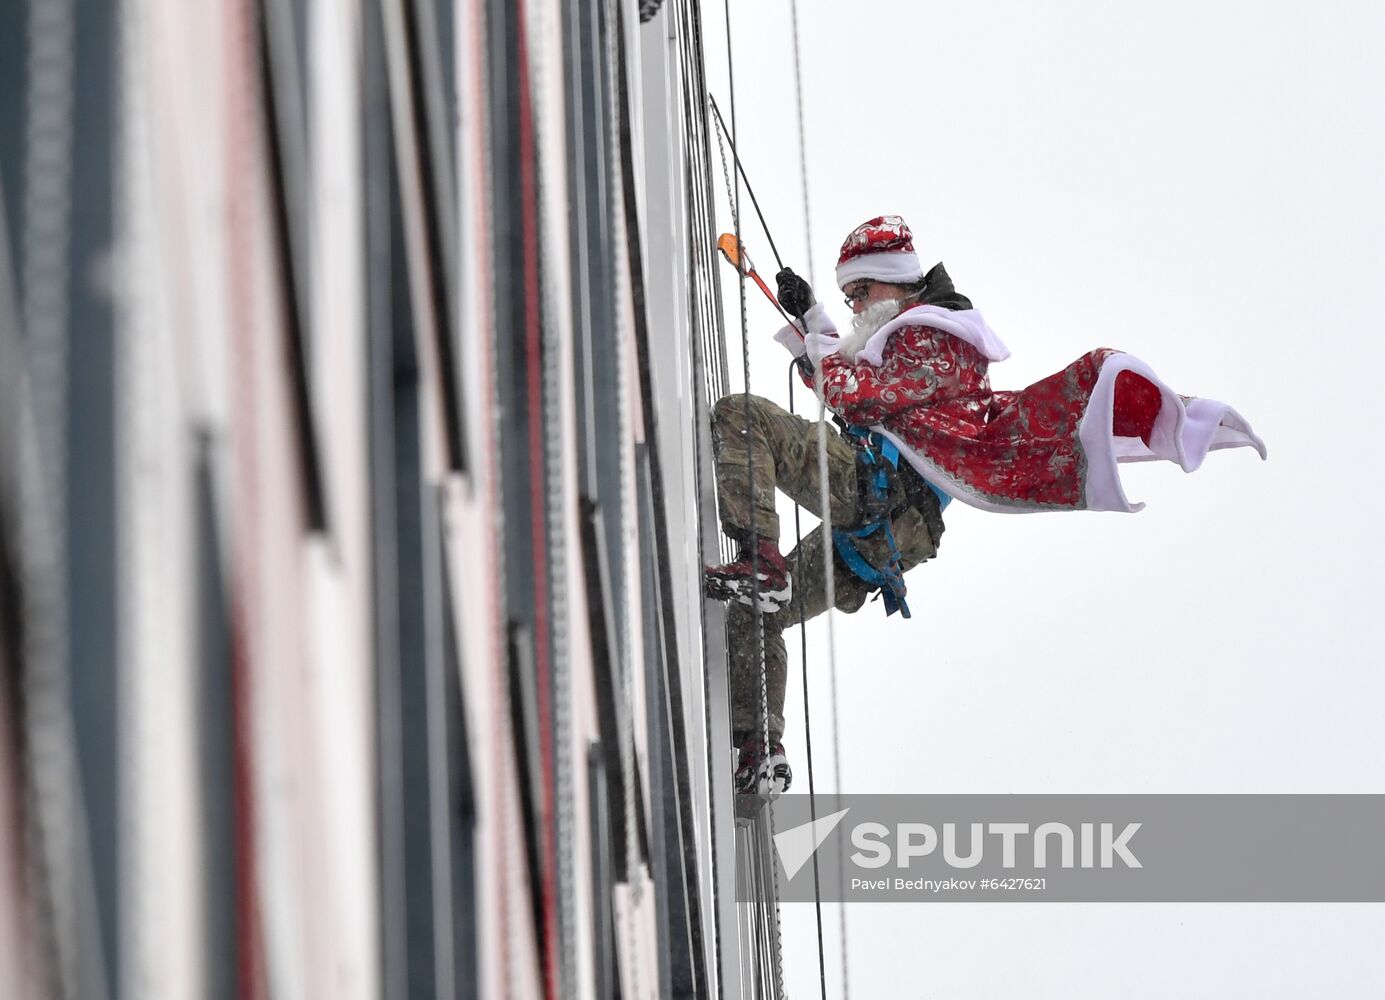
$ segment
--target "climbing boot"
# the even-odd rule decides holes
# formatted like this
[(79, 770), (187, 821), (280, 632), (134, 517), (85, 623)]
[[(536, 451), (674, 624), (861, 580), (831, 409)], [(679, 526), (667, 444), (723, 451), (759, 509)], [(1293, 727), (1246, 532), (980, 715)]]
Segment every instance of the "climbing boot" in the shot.
[(792, 592), (792, 583), (787, 563), (774, 540), (757, 536), (751, 543), (742, 542), (736, 561), (721, 566), (705, 568), (705, 592), (709, 598), (725, 601), (734, 600), (753, 607), (758, 594), (759, 610), (765, 613), (777, 613), (789, 604)]
[(791, 770), (782, 744), (776, 741), (767, 745), (759, 736), (752, 736), (741, 742), (737, 767), (734, 778), (734, 786), (737, 794), (768, 796), (774, 798), (787, 792), (792, 782)]

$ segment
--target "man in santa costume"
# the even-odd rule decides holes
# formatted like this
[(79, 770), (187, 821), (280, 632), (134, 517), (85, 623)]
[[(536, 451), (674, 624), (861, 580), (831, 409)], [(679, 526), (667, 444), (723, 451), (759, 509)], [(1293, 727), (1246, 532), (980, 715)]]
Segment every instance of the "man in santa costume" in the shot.
[[(1137, 357), (1107, 348), (1091, 351), (1060, 372), (1016, 393), (991, 389), (988, 368), (1011, 353), (967, 299), (956, 291), (941, 263), (924, 273), (909, 230), (900, 216), (877, 216), (853, 230), (842, 246), (835, 277), (853, 313), (851, 332), (842, 337), (806, 283), (786, 268), (778, 277), (780, 303), (800, 321), (776, 334), (846, 430), (827, 432), (827, 459), (835, 607), (857, 612), (873, 593), (881, 596), (888, 612), (908, 612), (901, 575), (937, 552), (943, 530), (942, 511), (953, 498), (984, 510), (1010, 513), (1071, 510), (1138, 511), (1143, 505), (1127, 500), (1117, 471), (1120, 462), (1165, 459), (1193, 472), (1211, 450), (1249, 445), (1265, 457), (1265, 447), (1244, 419), (1225, 403), (1178, 395)], [(727, 601), (733, 730), (741, 753), (735, 779), (739, 792), (779, 794), (792, 779), (781, 743), (787, 663), (783, 629), (827, 610), (823, 533), (814, 530), (787, 558), (780, 551), (775, 489), (821, 516), (817, 425), (758, 397), (740, 394), (720, 399), (711, 412), (722, 530), (741, 546), (736, 561), (706, 570), (707, 595)], [(768, 705), (762, 706), (757, 617), (762, 631)], [(762, 740), (762, 714), (767, 708), (769, 745)]]

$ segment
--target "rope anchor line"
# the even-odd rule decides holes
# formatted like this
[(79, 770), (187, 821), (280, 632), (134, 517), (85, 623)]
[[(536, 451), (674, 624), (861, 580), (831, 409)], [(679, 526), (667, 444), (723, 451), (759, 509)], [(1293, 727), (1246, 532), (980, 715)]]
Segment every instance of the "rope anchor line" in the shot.
[[(709, 92), (708, 97), (719, 128), (719, 139), (724, 136), (727, 144), (731, 147), (732, 157), (741, 179), (744, 183), (779, 270), (784, 270), (784, 265), (742, 163), (739, 158), (735, 142), (727, 128), (714, 98)], [(733, 221), (736, 225), (738, 239), (740, 234), (736, 210), (733, 207)], [(734, 95), (732, 116), (734, 122)], [(738, 198), (733, 197), (733, 203), (738, 202)], [(728, 193), (731, 186), (728, 179)], [(723, 149), (723, 165), (725, 165)]]
[[(740, 239), (739, 186), (733, 186), (723, 143), (730, 144), (739, 179), (744, 182), (780, 272), (785, 267), (737, 150), (734, 134), (735, 116), (735, 87), (729, 0), (725, 6), (732, 127), (729, 131), (714, 98), (708, 92), (708, 100), (717, 124), (717, 137), (735, 232), (719, 238), (718, 250), (738, 270), (745, 372), (745, 391), (748, 397), (750, 387), (744, 289), (746, 277), (753, 279), (782, 316), (803, 333), (807, 327), (793, 322), (755, 270)], [(817, 439), (824, 553), (823, 571), (827, 610), (828, 648), (833, 751), (837, 793), (841, 792), (841, 756), (837, 708), (837, 671), (832, 610), (836, 602), (832, 563), (833, 552), (826, 428), (827, 407), (822, 392), (822, 374), (818, 370), (815, 391), (819, 404)], [(797, 3), (791, 0), (794, 72), (805, 239), (812, 246), (807, 177), (805, 127)], [(806, 630), (801, 602), (799, 620), (802, 650), (805, 739), (808, 762), (810, 809), (815, 820), (817, 815), (808, 690)], [(824, 936), (816, 856), (814, 870), (818, 957), (821, 997), (827, 999)], [(849, 1000), (846, 912), (841, 910), (841, 986), (843, 1000)], [(775, 958), (778, 995), (783, 995), (782, 947), (776, 918)], [(799, 505), (795, 503), (795, 530), (801, 571), (802, 537)], [(794, 412), (794, 369), (790, 366), (789, 411)], [(775, 868), (773, 908), (778, 917), (778, 876)], [(765, 700), (763, 648), (761, 644), (761, 698)], [(761, 700), (762, 727), (767, 726), (767, 704)], [(810, 285), (813, 277), (810, 258), (808, 267)], [(773, 814), (768, 823), (773, 837)]]

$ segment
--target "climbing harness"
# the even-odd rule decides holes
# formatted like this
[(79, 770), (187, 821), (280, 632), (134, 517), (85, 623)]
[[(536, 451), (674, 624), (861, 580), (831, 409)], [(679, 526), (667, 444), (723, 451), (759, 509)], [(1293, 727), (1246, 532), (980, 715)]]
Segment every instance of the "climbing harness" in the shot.
[[(854, 528), (833, 528), (832, 533), (834, 548), (844, 564), (852, 573), (879, 592), (884, 602), (887, 616), (898, 612), (906, 619), (912, 617), (905, 598), (907, 590), (903, 580), (902, 556), (891, 529), (892, 483), (898, 475), (899, 453), (894, 443), (875, 432), (855, 426), (846, 426), (845, 433), (856, 447), (858, 494), (861, 524)], [(859, 541), (878, 535), (883, 537), (888, 547), (888, 561), (878, 568), (863, 556), (858, 546)]]
[[(903, 580), (902, 555), (894, 538), (891, 521), (898, 508), (902, 510), (898, 493), (892, 487), (897, 483), (907, 499), (907, 506), (918, 509), (929, 522), (929, 531), (935, 529), (929, 509), (936, 498), (939, 516), (951, 500), (951, 496), (913, 472), (907, 462), (901, 470), (899, 450), (895, 443), (878, 432), (839, 421), (842, 431), (856, 448), (859, 526), (851, 529), (834, 528), (832, 532), (834, 547), (845, 566), (855, 575), (880, 592), (888, 617), (898, 610), (905, 619), (912, 617), (905, 599), (907, 590)], [(878, 568), (862, 555), (857, 542), (878, 534), (884, 538), (888, 547), (888, 561)]]

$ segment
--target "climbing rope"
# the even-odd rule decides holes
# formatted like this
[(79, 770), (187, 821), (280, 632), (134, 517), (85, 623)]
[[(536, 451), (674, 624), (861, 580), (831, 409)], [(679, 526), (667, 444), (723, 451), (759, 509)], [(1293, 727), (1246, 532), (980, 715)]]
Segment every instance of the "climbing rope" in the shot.
[[(739, 178), (745, 185), (768, 243), (778, 266), (782, 270), (784, 265), (775, 245), (770, 231), (738, 155), (734, 136), (735, 128), (734, 87), (732, 90), (732, 136), (731, 143), (733, 159), (736, 165)], [(709, 93), (710, 104), (717, 120), (723, 131), (727, 128), (714, 99)], [(739, 243), (741, 233), (737, 222), (736, 235)], [(737, 189), (735, 201), (739, 207), (739, 190)], [(725, 170), (724, 148), (723, 151), (723, 167)]]
[[(803, 691), (805, 749), (808, 765), (810, 822), (817, 823), (816, 787), (813, 760), (811, 719), (807, 664), (806, 624), (804, 614), (804, 603), (799, 601), (799, 627), (801, 650), (800, 660)], [(812, 857), (814, 885), (814, 901), (822, 1000), (826, 1000), (825, 952), (822, 917), (820, 874), (816, 851)], [(800, 504), (794, 503), (796, 573), (801, 579), (803, 558), (803, 541)], [(796, 416), (795, 397), (795, 385), (799, 372), (796, 360), (788, 366), (790, 414)]]
[[(628, 912), (622, 924), (626, 953), (632, 956), (637, 953), (638, 935), (634, 922), (643, 902), (645, 886), (641, 864), (639, 812), (643, 805), (637, 783), (637, 761), (635, 747), (636, 705), (634, 667), (630, 652), (634, 647), (634, 624), (626, 602), (622, 602), (619, 625), (619, 648), (625, 652), (618, 656), (619, 703), (616, 714), (620, 769), (623, 781), (623, 819)], [(631, 416), (627, 404), (625, 345), (633, 339), (634, 330), (628, 329), (622, 313), (618, 313), (620, 327), (614, 342), (620, 358), (615, 367), (617, 410), (621, 441), (631, 434)], [(623, 30), (618, 23), (603, 19), (601, 58), (607, 66), (615, 66), (621, 56), (613, 33)], [(634, 299), (633, 279), (628, 268), (615, 268), (616, 301)], [(635, 496), (634, 471), (630, 462), (622, 460), (619, 467), (620, 497)], [(631, 996), (642, 995), (639, 961), (631, 961), (625, 968)], [(612, 158), (613, 170), (625, 170), (616, 128), (611, 133), (607, 154)], [(629, 244), (625, 229), (630, 222), (619, 212), (614, 212), (612, 236), (619, 244)], [(627, 109), (608, 104), (605, 109), (616, 122)], [(607, 101), (624, 101), (623, 96), (618, 90)], [(621, 176), (616, 183), (623, 184), (626, 180)]]
[(790, 9), (792, 32), (794, 64), (794, 76), (798, 131), (798, 142), (805, 243), (808, 250), (807, 267), (809, 285), (816, 286), (813, 264), (812, 250), (816, 245), (812, 235), (806, 153), (806, 137), (801, 66), (801, 51), (797, 5), (796, 0), (790, 0)]
[(21, 476), (20, 532), (21, 618), (24, 623), (21, 685), (22, 743), (25, 771), (27, 888), (38, 902), (38, 934), (53, 994), (64, 999), (107, 994), (109, 959), (101, 948), (87, 815), (79, 790), (81, 777), (73, 715), (69, 641), (71, 610), (67, 585), (69, 492), (67, 432), (69, 321), (73, 156), (72, 114), (75, 97), (76, 10), (72, 0), (30, 1), (27, 13), (27, 56), (19, 250), (21, 309), (33, 420), (30, 474)]
[[(542, 384), (540, 414), (542, 428), (541, 471), (535, 493), (543, 493), (543, 547), (547, 551), (548, 639), (550, 674), (551, 731), (553, 735), (550, 796), (553, 804), (551, 843), (556, 912), (554, 922), (557, 933), (553, 973), (557, 996), (574, 996), (578, 990), (575, 846), (576, 827), (574, 761), (567, 750), (573, 742), (571, 653), (568, 646), (569, 620), (566, 580), (566, 548), (555, 536), (555, 526), (563, 524), (567, 497), (562, 475), (564, 448), (564, 412), (551, 402), (562, 398), (563, 346), (570, 333), (561, 324), (551, 282), (537, 281), (538, 365)], [(537, 122), (543, 119), (545, 95), (553, 92), (547, 81), (553, 69), (544, 55), (547, 47), (527, 42), (532, 28), (526, 24), (523, 5), (515, 7), (524, 51), (520, 73), (527, 67), (533, 78), (523, 86), (530, 113)], [(534, 161), (532, 193), (536, 212), (543, 213), (546, 200), (546, 172), (542, 167), (536, 136), (529, 148)], [(563, 251), (558, 247), (533, 247), (526, 237), (526, 244), (539, 260), (558, 259)], [(541, 237), (551, 239), (555, 231), (552, 227), (540, 226)], [(537, 129), (537, 124), (525, 123), (523, 127)]]
[[(831, 689), (833, 762), (837, 770), (834, 790), (840, 795), (840, 734), (837, 726), (836, 655), (834, 619), (835, 595), (831, 553), (828, 543), (831, 537), (830, 491), (826, 450), (826, 406), (819, 387), (818, 395), (817, 438), (819, 461), (819, 493), (824, 553), (824, 577), (827, 600), (825, 619), (828, 632), (827, 654)], [(797, 0), (790, 0), (790, 12), (798, 134), (799, 161), (805, 245), (808, 251), (807, 266), (809, 284), (816, 288), (813, 249), (816, 245), (812, 231), (806, 151), (806, 131), (803, 94), (801, 46)], [(800, 617), (801, 661), (804, 709), (805, 743), (808, 764), (811, 820), (817, 820), (814, 759), (812, 751), (807, 656), (806, 628)], [(827, 992), (824, 937), (817, 853), (813, 856), (821, 997), (826, 1000)], [(841, 929), (842, 996), (848, 997), (845, 906), (839, 904)], [(796, 380), (790, 371), (790, 402), (792, 413)], [(795, 526), (798, 531), (798, 508), (795, 504)]]
[[(769, 753), (768, 684), (763, 631), (763, 617), (759, 597), (759, 555), (757, 546), (751, 545), (752, 591), (752, 624), (755, 634), (759, 667), (760, 733), (763, 754), (767, 758)], [(748, 481), (753, 482), (754, 437), (749, 432), (751, 427), (750, 370), (745, 278), (743, 270), (738, 268), (738, 286), (741, 330), (744, 413), (748, 449), (747, 460)], [(737, 125), (732, 30), (729, 0), (723, 0), (726, 25), (728, 89), (731, 113), (730, 143), (734, 159), (736, 155)], [(782, 934), (780, 928), (778, 908), (779, 891), (777, 866), (770, 862), (773, 881), (773, 905), (775, 913), (773, 962), (776, 997), (783, 997)], [(732, 189), (733, 220), (737, 245), (741, 246), (741, 229), (739, 208), (740, 188), (737, 182)], [(755, 505), (751, 503), (748, 529), (753, 539), (756, 534)], [(766, 810), (771, 842), (774, 836), (773, 810), (767, 806)]]
[[(819, 371), (816, 389), (819, 405), (817, 424), (818, 472), (823, 554), (823, 573), (826, 602), (835, 786), (839, 794), (841, 789), (841, 763), (834, 625), (831, 611), (835, 606), (835, 582), (833, 576), (833, 554), (837, 546), (831, 522), (829, 467), (827, 451), (826, 407)], [(734, 85), (731, 90), (731, 129), (727, 130), (725, 121), (713, 99), (711, 105), (718, 127), (717, 137), (736, 235), (736, 245), (740, 249), (739, 184), (733, 186), (723, 139), (729, 140), (739, 181), (744, 181), (763, 230), (780, 269), (784, 266), (739, 155), (735, 129)], [(813, 285), (811, 218), (809, 209), (800, 43), (796, 2), (791, 5), (800, 170), (805, 236), (809, 249), (809, 283)], [(804, 603), (799, 602), (799, 617), (805, 732), (811, 819), (817, 818), (815, 769), (812, 748)], [(820, 984), (824, 1000), (827, 990), (818, 862), (813, 858)], [(800, 506), (795, 502), (796, 573), (802, 579), (802, 535)], [(847, 995), (848, 970), (846, 944), (846, 917), (843, 909), (841, 950), (843, 995)], [(745, 268), (737, 264), (741, 292), (743, 345), (747, 339), (744, 300)], [(790, 412), (796, 415), (794, 388), (795, 372), (791, 366), (789, 396)], [(757, 615), (757, 640), (760, 644), (762, 683), (763, 689), (763, 636)], [(727, 12), (728, 65), (731, 78), (731, 22)], [(767, 739), (767, 705), (762, 700), (762, 738)], [(747, 395), (749, 391), (748, 363), (745, 374)]]
[[(748, 338), (745, 331), (746, 322), (744, 312), (744, 281), (747, 276), (753, 278), (766, 297), (791, 325), (802, 324), (801, 320), (796, 321), (787, 314), (755, 270), (738, 236), (727, 234), (719, 239), (718, 246), (726, 260), (737, 268), (742, 290), (742, 312), (743, 342)], [(796, 544), (794, 554), (797, 561), (795, 573), (799, 580), (803, 579), (801, 507), (795, 501), (794, 514)], [(825, 1000), (825, 987), (824, 950), (820, 916), (820, 887), (818, 881), (818, 866), (814, 858), (815, 899), (818, 909), (819, 963)], [(738, 220), (738, 214), (735, 210), (735, 195), (733, 191), (723, 143), (724, 127), (718, 134), (718, 142), (721, 147), (723, 172), (728, 188), (728, 202), (732, 204), (733, 220)], [(802, 647), (802, 661), (805, 665), (804, 679), (805, 689), (805, 718), (808, 713), (806, 670), (806, 634), (803, 602), (799, 601), (799, 622)], [(808, 754), (811, 818), (816, 820), (816, 797), (809, 725), (805, 727), (809, 732), (808, 741)], [(767, 743), (767, 698), (762, 696), (762, 736)], [(790, 369), (790, 413), (795, 414), (794, 404), (793, 367)], [(763, 657), (763, 632), (757, 628), (761, 645), (762, 674), (764, 670)], [(818, 444), (820, 449), (825, 449), (825, 438), (820, 433)], [(832, 592), (832, 582), (829, 576), (825, 590)], [(824, 574), (830, 574), (830, 563), (823, 568)], [(734, 157), (734, 137), (728, 137), (732, 145)], [(761, 214), (760, 219), (762, 226), (766, 228), (764, 219)], [(738, 174), (744, 179), (744, 171), (742, 167)], [(753, 453), (748, 458), (748, 464), (752, 464)], [(749, 428), (750, 420), (747, 412), (746, 423)], [(747, 478), (753, 481), (753, 474), (749, 474)], [(748, 386), (749, 376), (747, 369), (746, 378)], [(777, 882), (777, 868), (774, 876)]]

